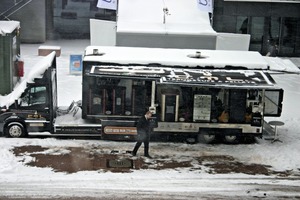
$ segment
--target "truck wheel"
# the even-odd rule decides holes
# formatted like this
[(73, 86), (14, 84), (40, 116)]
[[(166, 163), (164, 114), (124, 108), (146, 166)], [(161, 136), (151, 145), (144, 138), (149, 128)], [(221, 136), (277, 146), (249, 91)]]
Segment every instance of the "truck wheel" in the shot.
[(230, 144), (234, 144), (239, 143), (239, 137), (236, 135), (225, 135), (224, 138), (225, 142), (229, 143)]
[(24, 127), (21, 123), (17, 122), (13, 122), (9, 124), (6, 129), (6, 136), (16, 138), (24, 137), (26, 134)]
[(213, 143), (216, 139), (216, 135), (212, 133), (211, 133), (208, 131), (202, 131), (198, 136), (198, 141), (201, 142), (208, 144)]

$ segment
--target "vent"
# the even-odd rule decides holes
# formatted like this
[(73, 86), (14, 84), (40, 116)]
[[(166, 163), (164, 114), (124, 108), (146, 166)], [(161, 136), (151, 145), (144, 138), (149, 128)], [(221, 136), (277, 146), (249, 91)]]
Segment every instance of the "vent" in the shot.
[(188, 57), (196, 59), (201, 59), (206, 58), (206, 56), (202, 56), (201, 52), (200, 51), (196, 51), (195, 54), (191, 54), (187, 55)]
[(100, 53), (98, 49), (93, 49), (93, 55), (103, 56), (105, 53), (101, 52)]

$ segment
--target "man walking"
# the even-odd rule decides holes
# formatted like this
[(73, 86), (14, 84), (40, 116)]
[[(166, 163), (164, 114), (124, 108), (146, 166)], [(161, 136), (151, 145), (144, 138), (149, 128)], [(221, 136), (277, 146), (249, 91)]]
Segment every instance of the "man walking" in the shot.
[(142, 143), (144, 143), (144, 156), (150, 158), (152, 157), (149, 154), (149, 150), (150, 132), (150, 119), (152, 115), (153, 114), (149, 111), (147, 111), (146, 114), (139, 119), (137, 125), (137, 142), (132, 153), (133, 156), (135, 156), (138, 150)]

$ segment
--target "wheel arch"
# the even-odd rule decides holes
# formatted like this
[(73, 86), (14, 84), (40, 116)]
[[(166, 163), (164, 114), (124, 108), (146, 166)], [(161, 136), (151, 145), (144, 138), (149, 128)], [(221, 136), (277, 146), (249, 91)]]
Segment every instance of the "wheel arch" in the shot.
[(28, 134), (27, 128), (26, 124), (24, 120), (18, 117), (11, 117), (7, 118), (4, 122), (3, 131), (3, 135), (7, 137), (8, 137), (7, 132), (6, 134), (6, 129), (11, 125), (19, 125), (23, 127), (21, 128), (23, 128), (25, 132), (25, 136), (29, 135)]
[(198, 142), (209, 144), (214, 143), (217, 139), (217, 138), (220, 133), (218, 132), (221, 131), (217, 128), (200, 128), (198, 134), (198, 139), (197, 137)]

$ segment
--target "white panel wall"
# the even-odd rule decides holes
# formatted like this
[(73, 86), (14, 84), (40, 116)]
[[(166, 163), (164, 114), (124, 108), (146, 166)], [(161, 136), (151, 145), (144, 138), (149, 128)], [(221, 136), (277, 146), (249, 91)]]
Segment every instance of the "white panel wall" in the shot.
[(102, 20), (90, 19), (90, 31), (91, 45), (104, 46), (115, 46), (116, 44), (116, 22)]
[(216, 50), (232, 50), (247, 51), (249, 50), (250, 40), (250, 35), (246, 34), (242, 34), (226, 33), (217, 33), (217, 37)]

